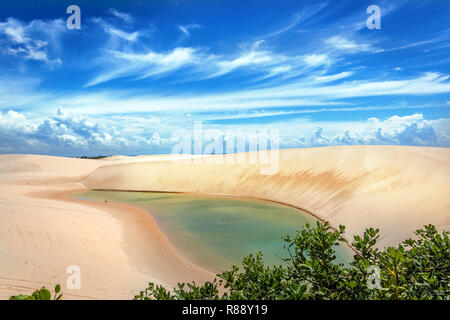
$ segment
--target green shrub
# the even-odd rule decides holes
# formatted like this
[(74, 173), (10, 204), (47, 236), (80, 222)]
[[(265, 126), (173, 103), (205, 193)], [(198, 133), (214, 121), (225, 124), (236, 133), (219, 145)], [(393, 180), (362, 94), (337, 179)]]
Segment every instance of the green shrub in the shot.
[(198, 285), (191, 283), (179, 283), (177, 288), (170, 290), (152, 283), (133, 298), (139, 300), (171, 300), (244, 299), (255, 300), (268, 299), (272, 300), (283, 299), (377, 300), (396, 299), (443, 299), (450, 300), (450, 249), (449, 232), (438, 233), (434, 226), (428, 225), (415, 232), (417, 239), (407, 239), (396, 247), (389, 247), (379, 251), (375, 246), (379, 236), (379, 229), (367, 229), (362, 236), (355, 236), (352, 245), (355, 251), (353, 261), (347, 266), (336, 261), (335, 247), (345, 243), (343, 236), (346, 227), (340, 225), (339, 230), (332, 230), (328, 224), (318, 222), (314, 228), (308, 225), (294, 236), (285, 238), (287, 251), (289, 258), (285, 259), (286, 266), (265, 266), (260, 253), (244, 258), (241, 268), (234, 266), (230, 270), (220, 273), (214, 281)]
[[(340, 225), (339, 230), (333, 230), (328, 223), (317, 222), (315, 227), (307, 225), (293, 237), (286, 237), (284, 247), (289, 257), (285, 259), (286, 265), (266, 266), (263, 261), (261, 252), (244, 258), (241, 267), (234, 266), (229, 270), (221, 273), (212, 281), (198, 285), (194, 282), (190, 283), (179, 283), (177, 287), (170, 290), (150, 282), (147, 288), (134, 297), (135, 300), (214, 300), (222, 299), (247, 300), (323, 299), (332, 300), (376, 300), (423, 299), (450, 300), (450, 247), (449, 232), (445, 231), (439, 234), (434, 226), (428, 225), (415, 232), (417, 238), (405, 240), (396, 247), (388, 247), (381, 251), (374, 246), (379, 238), (379, 229), (368, 228), (362, 236), (355, 236), (351, 246), (355, 252), (353, 260), (348, 266), (336, 261), (335, 246), (346, 245), (344, 237), (345, 227)], [(43, 287), (31, 294), (12, 296), (9, 300), (51, 300), (51, 292)], [(60, 286), (56, 285), (53, 300), (61, 300)]]
[[(40, 290), (36, 290), (30, 295), (20, 294), (16, 296), (12, 296), (8, 299), (11, 300), (52, 300), (51, 296), (51, 292), (43, 286)], [(57, 284), (54, 289), (54, 295), (53, 300), (59, 300), (62, 298), (62, 294), (60, 294), (60, 292), (61, 288), (59, 284)]]

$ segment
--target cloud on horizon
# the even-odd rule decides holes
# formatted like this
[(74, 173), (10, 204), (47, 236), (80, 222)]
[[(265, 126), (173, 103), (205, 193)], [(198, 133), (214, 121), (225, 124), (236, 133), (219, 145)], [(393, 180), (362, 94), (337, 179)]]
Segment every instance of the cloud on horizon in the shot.
[[(145, 125), (139, 130), (128, 131), (123, 117), (118, 117), (106, 125), (99, 119), (94, 119), (84, 116), (71, 114), (59, 108), (57, 112), (47, 117), (30, 117), (14, 110), (10, 110), (4, 113), (0, 111), (0, 134), (3, 138), (0, 144), (0, 153), (20, 152), (39, 153), (45, 150), (55, 152), (61, 155), (95, 155), (101, 153), (122, 154), (125, 149), (130, 154), (138, 154), (140, 149), (149, 152), (169, 153), (177, 141), (172, 140), (171, 132), (184, 127), (174, 127), (163, 137), (158, 131), (150, 130)], [(349, 129), (341, 128), (340, 133), (334, 136), (328, 136), (322, 127), (318, 127), (310, 134), (294, 133), (300, 138), (293, 138), (289, 135), (285, 136), (281, 127), (281, 139), (279, 143), (282, 148), (297, 147), (312, 147), (334, 145), (415, 145), (423, 146), (432, 145), (450, 147), (450, 132), (443, 130), (443, 126), (450, 127), (450, 118), (435, 120), (426, 120), (422, 114), (417, 113), (406, 116), (394, 116), (384, 120), (370, 118), (356, 128)], [(244, 129), (233, 125), (215, 127), (206, 125), (205, 129), (216, 129), (220, 127), (220, 131)], [(298, 127), (297, 131), (307, 131), (314, 126), (315, 122), (310, 122), (303, 126)], [(151, 123), (158, 124), (154, 119)]]

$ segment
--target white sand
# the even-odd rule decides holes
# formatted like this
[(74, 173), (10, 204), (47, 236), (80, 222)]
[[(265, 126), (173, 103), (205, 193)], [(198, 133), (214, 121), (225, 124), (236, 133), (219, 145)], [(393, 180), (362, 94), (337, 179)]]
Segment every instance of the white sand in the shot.
[[(190, 280), (203, 281), (212, 279), (214, 275), (184, 260), (170, 245), (160, 231), (153, 219), (146, 211), (120, 204), (89, 203), (85, 201), (73, 200), (64, 196), (69, 193), (85, 189), (78, 183), (86, 174), (105, 163), (99, 160), (88, 160), (26, 155), (0, 155), (0, 299), (5, 299), (12, 295), (20, 293), (29, 293), (43, 285), (51, 289), (57, 282), (62, 284), (65, 299), (130, 299), (151, 281), (173, 287), (177, 282)], [(66, 288), (67, 270), (68, 265), (78, 265), (81, 269), (81, 290), (70, 290)]]
[(347, 227), (349, 239), (354, 234), (362, 233), (367, 226), (379, 227), (382, 233), (381, 246), (392, 245), (412, 235), (412, 231), (431, 223), (442, 229), (450, 229), (450, 148), (441, 148), (382, 146), (351, 146), (302, 149), (281, 150), (278, 174), (265, 176), (260, 174), (260, 165), (176, 164), (172, 162), (145, 162), (122, 164), (99, 168), (81, 182), (88, 188), (100, 189), (163, 191), (212, 193), (261, 198), (281, 202), (307, 210), (336, 227), (341, 223)]
[[(168, 243), (149, 214), (139, 209), (120, 204), (85, 202), (68, 198), (67, 194), (84, 188), (101, 189), (189, 192), (224, 194), (261, 198), (281, 202), (305, 209), (336, 226), (343, 224), (347, 226), (348, 236), (362, 232), (366, 226), (380, 227), (382, 234), (380, 246), (392, 245), (412, 235), (412, 231), (430, 222), (440, 229), (450, 230), (450, 148), (436, 148), (371, 146), (367, 147), (334, 147), (307, 149), (280, 150), (280, 170), (277, 175), (268, 176), (260, 175), (259, 165), (176, 164), (169, 161), (167, 156), (149, 157), (114, 157), (102, 160), (91, 160), (29, 155), (0, 155), (0, 299), (21, 292), (26, 293), (42, 285), (52, 286), (56, 283), (62, 283), (66, 298), (131, 298), (150, 281), (172, 286), (179, 281), (202, 281), (211, 279), (213, 275), (183, 259)], [(73, 264), (82, 267), (82, 290), (65, 290), (66, 267)]]

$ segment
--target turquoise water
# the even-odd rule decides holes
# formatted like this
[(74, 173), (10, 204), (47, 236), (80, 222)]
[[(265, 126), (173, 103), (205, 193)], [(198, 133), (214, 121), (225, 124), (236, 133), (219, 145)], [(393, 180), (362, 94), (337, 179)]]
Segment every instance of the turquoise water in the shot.
[[(178, 252), (194, 263), (215, 272), (223, 270), (234, 264), (240, 264), (243, 257), (259, 251), (263, 253), (265, 262), (269, 264), (282, 264), (282, 258), (288, 257), (288, 252), (282, 248), (285, 243), (282, 238), (288, 234), (293, 235), (299, 229), (307, 223), (315, 223), (316, 219), (307, 213), (288, 206), (268, 201), (254, 199), (173, 193), (127, 192), (109, 191), (87, 191), (73, 196), (76, 198), (84, 200), (119, 202), (124, 203), (147, 210), (153, 216), (161, 230)], [(336, 247), (337, 259), (343, 262), (349, 261), (353, 255), (347, 247)]]

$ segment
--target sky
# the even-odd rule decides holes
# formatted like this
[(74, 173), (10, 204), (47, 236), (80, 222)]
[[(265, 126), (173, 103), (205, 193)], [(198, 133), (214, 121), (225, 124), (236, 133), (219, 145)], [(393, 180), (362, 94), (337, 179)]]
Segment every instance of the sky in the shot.
[[(286, 1), (180, 0), (150, 1), (139, 0), (123, 1), (18, 1), (2, 0), (0, 10), (0, 153), (31, 153), (69, 156), (123, 154), (129, 155), (170, 153), (178, 141), (173, 134), (179, 129), (193, 131), (195, 121), (201, 121), (204, 129), (226, 130), (279, 130), (279, 147), (290, 148), (341, 145), (406, 145), (450, 147), (450, 0), (379, 1), (371, 0)], [(81, 11), (80, 29), (69, 29), (66, 24), (68, 5), (78, 5)], [(380, 7), (380, 29), (369, 29), (366, 21), (373, 13), (366, 10), (371, 4)]]

